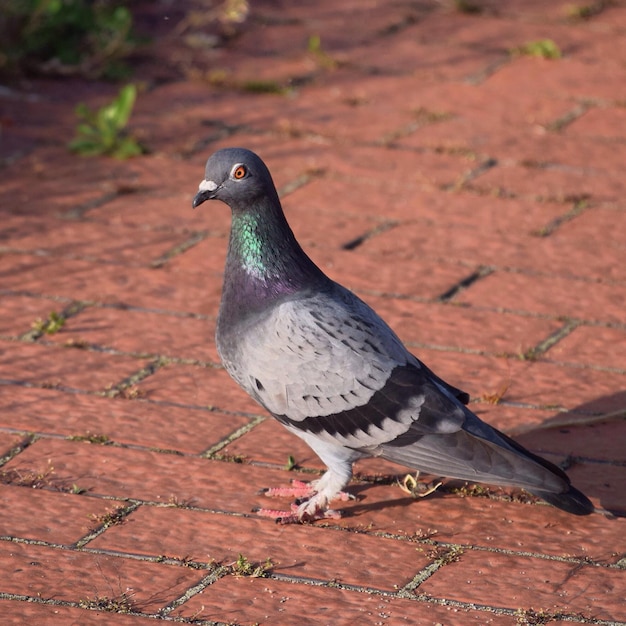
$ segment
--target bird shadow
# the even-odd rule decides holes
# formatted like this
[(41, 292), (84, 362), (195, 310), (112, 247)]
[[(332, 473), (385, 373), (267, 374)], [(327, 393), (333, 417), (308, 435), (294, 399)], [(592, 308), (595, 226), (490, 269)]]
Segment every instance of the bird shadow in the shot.
[(602, 396), (563, 412), (559, 412), (538, 425), (525, 430), (519, 430), (513, 437), (522, 445), (558, 464), (566, 471), (576, 486), (596, 501), (607, 511), (619, 517), (626, 517), (626, 390)]
[[(350, 493), (356, 497), (357, 504), (351, 505), (349, 509), (342, 509), (342, 517), (348, 518), (357, 517), (365, 513), (369, 513), (383, 510), (387, 511), (393, 508), (405, 508), (414, 504), (416, 499), (411, 496), (407, 496), (398, 498), (381, 500), (376, 502), (366, 502), (367, 498), (366, 492), (371, 487), (368, 485), (351, 486)], [(440, 498), (444, 496), (436, 492), (429, 495), (429, 498)]]

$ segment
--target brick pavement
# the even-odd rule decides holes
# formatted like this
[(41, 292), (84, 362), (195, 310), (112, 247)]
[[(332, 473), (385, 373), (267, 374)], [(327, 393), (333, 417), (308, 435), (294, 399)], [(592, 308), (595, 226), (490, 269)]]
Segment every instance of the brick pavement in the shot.
[[(94, 106), (111, 97), (110, 84), (36, 80), (2, 91), (0, 390), (0, 608), (3, 624), (147, 624), (153, 618), (179, 623), (499, 625), (626, 623), (626, 480), (625, 237), (626, 229), (626, 8), (622, 2), (595, 2), (591, 19), (574, 19), (570, 2), (476, 1), (482, 13), (463, 12), (454, 2), (322, 2), (284, 6), (256, 1), (238, 36), (219, 48), (190, 49), (166, 30), (167, 3), (139, 3), (138, 24), (151, 18), (164, 37), (136, 67), (136, 80), (146, 81), (131, 122), (152, 153), (126, 162), (70, 156), (64, 146), (75, 124), (72, 109), (81, 98)], [(345, 517), (336, 523), (281, 527), (251, 512), (265, 502), (258, 489), (313, 475), (323, 467), (310, 450), (271, 420), (219, 368), (213, 337), (229, 223), (228, 211), (216, 205), (191, 211), (190, 203), (209, 153), (228, 144), (251, 147), (266, 159), (280, 188), (289, 219), (306, 249), (326, 271), (375, 305), (412, 349), (442, 376), (471, 392), (475, 411), (544, 456), (567, 466), (574, 483), (611, 514), (577, 518), (505, 490), (446, 485), (444, 490), (417, 502), (392, 483), (403, 469), (375, 459), (359, 463)], [(552, 60), (511, 55), (508, 50), (547, 37), (558, 43), (564, 57)], [(36, 332), (31, 324), (55, 311), (66, 321), (54, 335)], [(258, 80), (285, 88), (283, 95), (251, 93)], [(310, 35), (321, 36), (321, 52), (306, 51)], [(179, 2), (177, 18), (199, 6)], [(285, 469), (290, 454), (298, 468)]]

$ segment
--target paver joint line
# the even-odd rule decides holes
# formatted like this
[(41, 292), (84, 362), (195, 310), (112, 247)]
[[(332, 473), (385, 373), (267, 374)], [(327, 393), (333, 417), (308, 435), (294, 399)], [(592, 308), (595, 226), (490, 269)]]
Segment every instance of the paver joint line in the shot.
[(460, 292), (469, 288), (478, 281), (490, 275), (495, 271), (493, 267), (487, 266), (481, 266), (440, 295), (437, 300), (443, 303), (448, 303), (454, 300), (454, 299)]

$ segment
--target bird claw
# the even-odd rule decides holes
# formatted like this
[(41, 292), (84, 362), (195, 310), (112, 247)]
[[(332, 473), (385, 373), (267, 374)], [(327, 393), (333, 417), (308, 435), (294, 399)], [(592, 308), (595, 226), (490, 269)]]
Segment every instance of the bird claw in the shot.
[(258, 508), (253, 511), (259, 516), (274, 519), (277, 523), (281, 524), (288, 523), (295, 523), (298, 521), (297, 517), (293, 511), (291, 512), (276, 509)]
[(418, 497), (422, 498), (434, 493), (442, 484), (441, 480), (438, 482), (434, 480), (428, 483), (419, 483), (417, 479), (418, 479), (420, 472), (418, 471), (415, 476), (407, 474), (401, 482), (398, 482), (398, 486), (406, 493), (414, 497)]
[[(291, 511), (286, 511), (267, 508), (261, 508), (255, 511), (259, 516), (273, 518), (277, 523), (284, 524), (313, 522), (324, 519), (341, 519), (341, 512), (325, 508), (328, 500), (318, 495), (317, 486), (317, 480), (309, 483), (293, 479), (290, 486), (264, 489), (260, 492), (269, 497), (296, 497), (295, 501), (291, 506)], [(343, 491), (336, 494), (332, 499), (336, 500), (347, 501), (356, 497)]]
[(291, 480), (291, 486), (278, 487), (262, 489), (260, 493), (262, 493), (266, 496), (271, 497), (286, 497), (305, 498), (310, 497), (316, 493), (313, 484), (297, 480)]
[[(307, 482), (293, 479), (290, 486), (261, 489), (260, 493), (269, 497), (293, 497), (299, 500), (301, 503), (317, 494), (316, 485), (317, 481)], [(343, 501), (356, 500), (355, 496), (346, 492), (341, 491), (332, 498)]]
[(342, 516), (340, 511), (327, 509), (327, 510), (316, 509), (315, 511), (311, 512), (304, 511), (300, 512), (300, 507), (295, 504), (291, 504), (291, 511), (285, 511), (281, 510), (260, 508), (255, 511), (257, 515), (275, 520), (277, 524), (285, 525), (290, 524), (299, 524), (316, 521), (324, 519), (340, 519)]

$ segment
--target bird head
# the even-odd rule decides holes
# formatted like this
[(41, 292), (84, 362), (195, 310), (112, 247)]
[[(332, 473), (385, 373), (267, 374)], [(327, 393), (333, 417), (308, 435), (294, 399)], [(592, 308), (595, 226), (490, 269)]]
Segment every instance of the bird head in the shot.
[(199, 189), (193, 200), (192, 206), (195, 208), (207, 200), (219, 199), (229, 205), (233, 210), (244, 209), (252, 205), (262, 197), (274, 197), (278, 200), (274, 184), (268, 169), (261, 159), (252, 151), (242, 148), (226, 148), (216, 152), (207, 161), (204, 178), (199, 185)]

